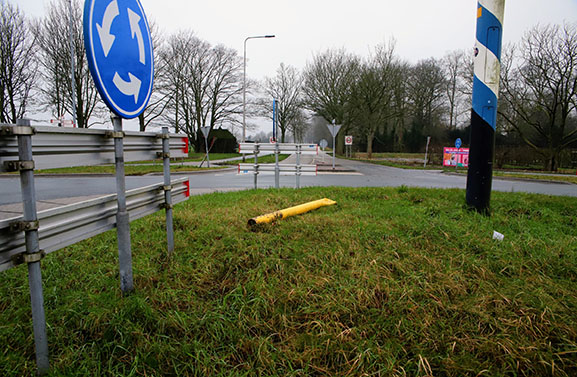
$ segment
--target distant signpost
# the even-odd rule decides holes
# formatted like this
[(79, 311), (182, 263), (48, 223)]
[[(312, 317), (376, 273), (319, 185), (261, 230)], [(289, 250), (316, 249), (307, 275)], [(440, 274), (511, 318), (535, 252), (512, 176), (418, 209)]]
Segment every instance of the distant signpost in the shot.
[(352, 150), (353, 140), (353, 136), (349, 135), (345, 136), (345, 145), (347, 148), (347, 157), (352, 157)]
[(333, 138), (333, 146), (332, 144), (333, 150), (333, 163), (332, 167), (334, 171), (335, 168), (335, 160), (336, 140), (336, 136), (341, 128), (343, 126), (341, 125), (337, 125), (335, 124), (335, 120), (333, 120), (332, 124), (328, 124), (327, 126)]

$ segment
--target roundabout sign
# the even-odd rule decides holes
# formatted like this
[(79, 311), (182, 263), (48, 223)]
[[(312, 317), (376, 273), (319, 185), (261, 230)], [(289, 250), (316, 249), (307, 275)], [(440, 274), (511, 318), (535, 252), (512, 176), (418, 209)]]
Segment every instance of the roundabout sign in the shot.
[(141, 114), (147, 106), (153, 88), (154, 60), (151, 36), (147, 20), (139, 0), (86, 0), (84, 10), (84, 40), (89, 67), (96, 86), (102, 98), (111, 110), (120, 117), (128, 119), (134, 118)]

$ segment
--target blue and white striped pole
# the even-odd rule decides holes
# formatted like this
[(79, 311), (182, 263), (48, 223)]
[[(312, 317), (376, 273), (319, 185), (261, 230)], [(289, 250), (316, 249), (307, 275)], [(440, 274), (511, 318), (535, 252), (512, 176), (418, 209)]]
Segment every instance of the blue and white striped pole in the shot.
[(500, 68), (504, 11), (505, 0), (479, 0), (477, 8), (477, 24), (474, 66), (474, 79), (472, 101), (470, 151), (466, 195), (466, 201), (469, 206), (482, 213), (489, 213), (492, 182), (492, 175), (494, 155)]

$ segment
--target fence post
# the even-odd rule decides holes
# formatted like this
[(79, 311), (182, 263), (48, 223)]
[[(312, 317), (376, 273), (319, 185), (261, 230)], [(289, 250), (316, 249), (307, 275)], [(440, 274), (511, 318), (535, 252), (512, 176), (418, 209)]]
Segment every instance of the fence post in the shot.
[(167, 242), (168, 254), (170, 255), (174, 250), (174, 241), (173, 218), (173, 210), (171, 189), (172, 191), (170, 172), (170, 152), (168, 127), (162, 127), (162, 154), (163, 162), (164, 184), (165, 208), (166, 222)]
[(258, 163), (259, 144), (255, 142), (255, 147), (254, 168), (255, 168), (254, 175), (254, 188), (256, 191), (257, 187), (258, 171), (259, 164), (258, 166)]
[(275, 143), (275, 188), (278, 189), (279, 189), (280, 183), (279, 159), (279, 146), (278, 139)]
[(301, 166), (300, 162), (301, 150), (301, 145), (299, 144), (297, 144), (296, 155), (296, 188), (299, 189), (300, 189), (300, 184)]
[(17, 126), (23, 127), (17, 131), (20, 174), (23, 208), (23, 220), (22, 224), (25, 230), (26, 253), (24, 259), (28, 266), (29, 284), (32, 314), (37, 370), (39, 376), (47, 373), (49, 369), (48, 347), (46, 329), (46, 323), (43, 299), (42, 279), (40, 261), (42, 254), (39, 246), (38, 227), (34, 175), (34, 167), (32, 151), (32, 135), (34, 131), (30, 126), (29, 120), (17, 120)]
[(126, 192), (123, 145), (122, 118), (113, 113), (112, 117), (114, 128), (112, 135), (114, 139), (115, 151), (115, 164), (116, 176), (117, 198), (117, 240), (119, 255), (119, 271), (121, 291), (125, 294), (134, 290), (133, 281), (130, 231), (129, 216), (126, 205)]

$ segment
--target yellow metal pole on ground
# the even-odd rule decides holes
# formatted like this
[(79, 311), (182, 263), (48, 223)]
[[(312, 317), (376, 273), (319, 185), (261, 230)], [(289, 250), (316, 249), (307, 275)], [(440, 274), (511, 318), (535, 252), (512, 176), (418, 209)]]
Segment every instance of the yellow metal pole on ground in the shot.
[(258, 224), (269, 223), (281, 219), (305, 213), (324, 206), (328, 206), (336, 204), (336, 202), (329, 199), (326, 198), (310, 202), (296, 206), (277, 211), (250, 219), (248, 221), (248, 226), (253, 226)]

